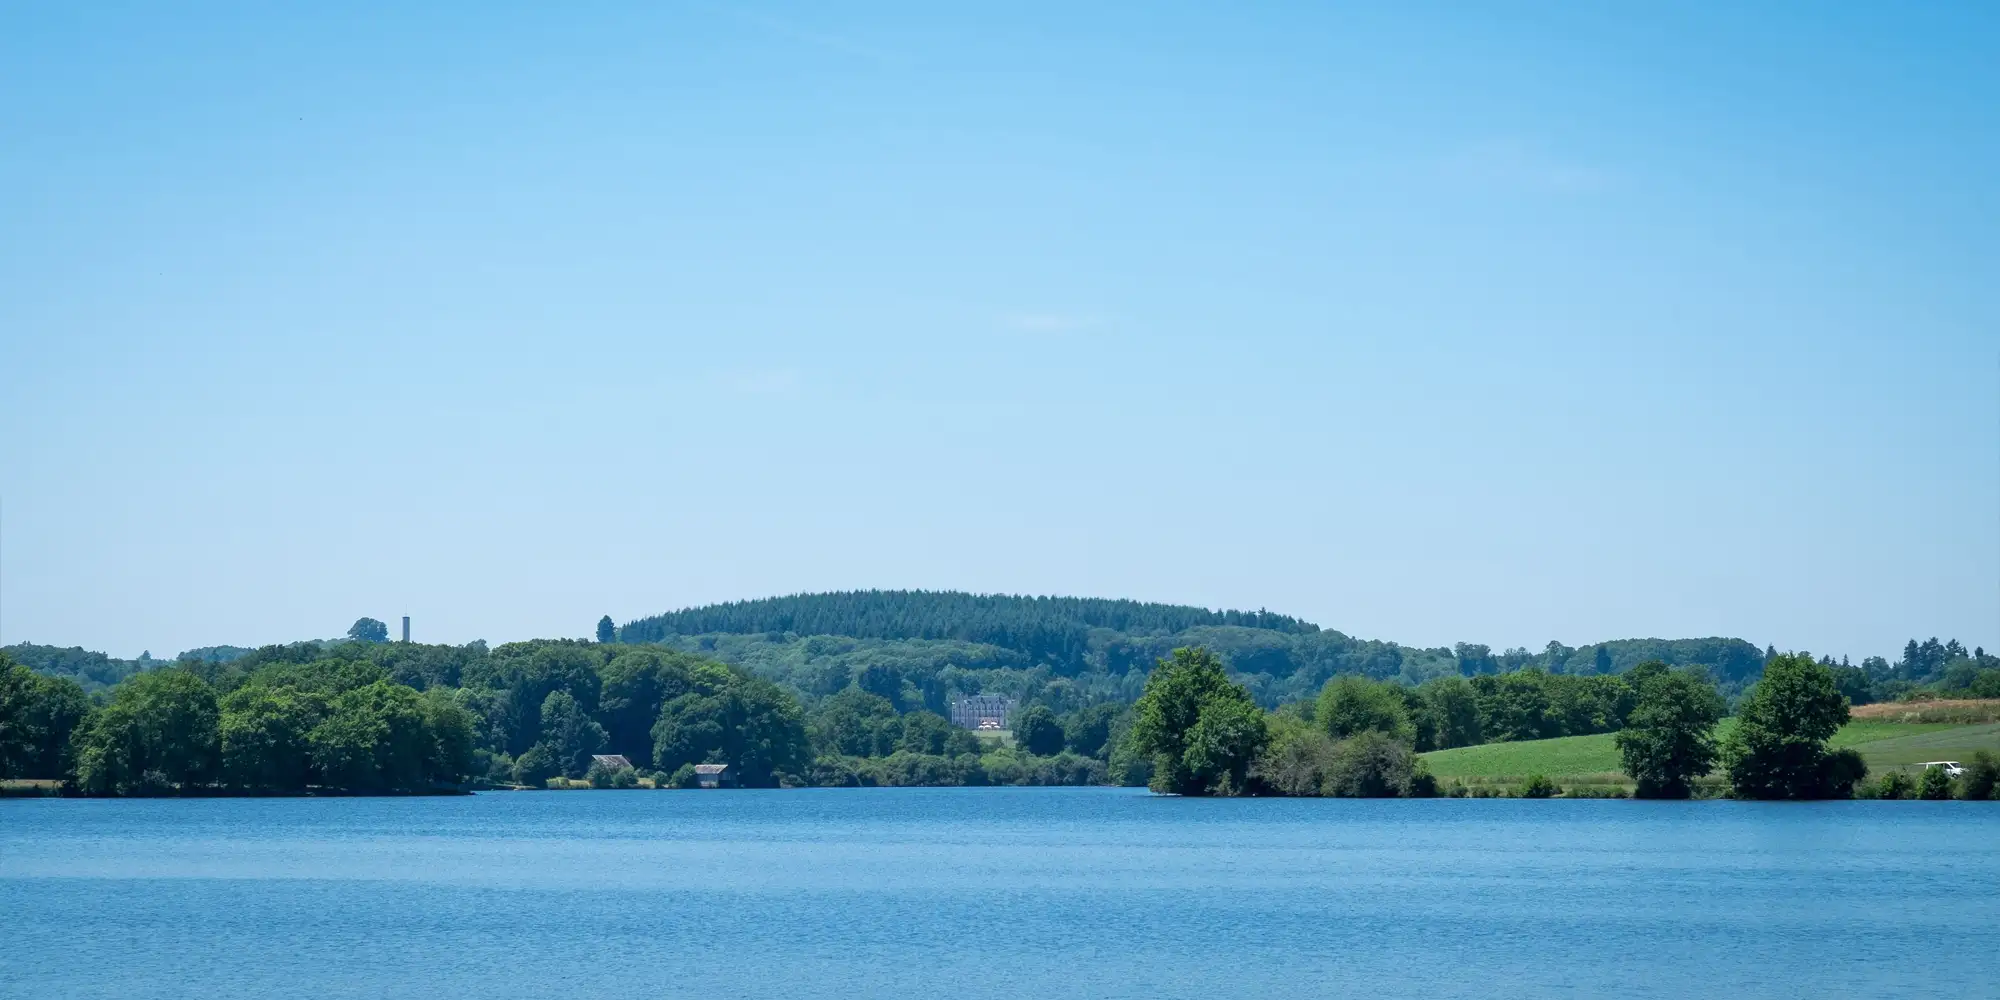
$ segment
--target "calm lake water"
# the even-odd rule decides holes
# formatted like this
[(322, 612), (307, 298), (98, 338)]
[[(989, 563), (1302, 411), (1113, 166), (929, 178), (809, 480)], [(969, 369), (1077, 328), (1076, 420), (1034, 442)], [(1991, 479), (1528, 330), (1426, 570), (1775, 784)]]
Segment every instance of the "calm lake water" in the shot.
[(1786, 805), (1493, 800), (1178, 800), (1113, 789), (885, 789), (772, 792), (597, 792), (492, 794), (452, 799), (117, 801), (0, 801), (0, 996), (29, 998), (881, 998), (1578, 997), (1996, 997), (2000, 986), (2000, 806), (1907, 802)]

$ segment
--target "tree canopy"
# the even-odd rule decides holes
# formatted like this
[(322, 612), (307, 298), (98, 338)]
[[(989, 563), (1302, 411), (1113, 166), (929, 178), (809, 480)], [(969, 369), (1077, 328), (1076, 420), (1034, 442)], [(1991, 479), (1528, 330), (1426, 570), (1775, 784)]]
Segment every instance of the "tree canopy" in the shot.
[(1737, 724), (1728, 737), (1721, 753), (1735, 794), (1746, 799), (1804, 799), (1846, 797), (1867, 771), (1853, 751), (1830, 752), (1826, 743), (1849, 718), (1849, 706), (1829, 669), (1806, 654), (1780, 654), (1767, 663), (1762, 677), (1739, 706)]
[(1154, 761), (1152, 787), (1157, 791), (1186, 795), (1240, 794), (1246, 789), (1248, 768), (1269, 737), (1262, 714), (1243, 688), (1229, 681), (1217, 656), (1203, 648), (1180, 648), (1156, 665), (1136, 706), (1130, 737), (1136, 749)]
[(1635, 781), (1638, 798), (1688, 798), (1692, 793), (1692, 780), (1710, 772), (1719, 752), (1712, 733), (1726, 706), (1706, 676), (1690, 671), (1669, 671), (1660, 663), (1657, 669), (1634, 669), (1639, 681), (1635, 706), (1616, 739), (1625, 772)]

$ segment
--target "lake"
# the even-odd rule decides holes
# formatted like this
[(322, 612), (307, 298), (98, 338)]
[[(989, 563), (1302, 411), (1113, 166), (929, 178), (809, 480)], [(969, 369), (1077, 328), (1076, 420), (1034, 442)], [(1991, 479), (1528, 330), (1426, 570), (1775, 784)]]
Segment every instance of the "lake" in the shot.
[(894, 998), (1571, 997), (2000, 997), (2000, 807), (1969, 803), (1879, 802), (1788, 804), (1495, 800), (1178, 800), (1130, 789), (1000, 789), (502, 793), (456, 798), (0, 802), (0, 996), (30, 998)]

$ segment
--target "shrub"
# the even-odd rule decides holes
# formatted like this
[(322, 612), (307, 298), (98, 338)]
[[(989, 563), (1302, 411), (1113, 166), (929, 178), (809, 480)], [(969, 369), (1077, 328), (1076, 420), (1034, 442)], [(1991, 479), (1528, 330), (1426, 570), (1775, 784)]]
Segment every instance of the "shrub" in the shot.
[(1919, 784), (1919, 799), (1935, 801), (1953, 798), (1952, 780), (1943, 766), (1933, 765), (1925, 769)]
[(693, 764), (683, 764), (672, 772), (666, 783), (667, 787), (678, 789), (688, 789), (698, 787), (698, 777)]
[(1414, 773), (1415, 758), (1410, 748), (1390, 735), (1376, 730), (1364, 730), (1341, 742), (1335, 748), (1322, 790), (1323, 794), (1344, 797), (1395, 797), (1409, 794)]
[(560, 773), (560, 763), (554, 750), (547, 743), (537, 743), (522, 753), (514, 762), (514, 779), (518, 784), (530, 786), (546, 786), (549, 778), (556, 776)]
[(1855, 787), (1866, 778), (1868, 770), (1865, 760), (1857, 750), (1850, 748), (1829, 751), (1820, 761), (1818, 797), (1833, 799), (1851, 798)]
[(1960, 797), (1969, 800), (1984, 800), (2000, 798), (2000, 759), (1990, 752), (1982, 750), (1975, 753), (1960, 780)]
[(1908, 774), (1898, 771), (1893, 771), (1884, 775), (1875, 787), (1875, 797), (1887, 800), (1895, 800), (1912, 798), (1915, 788), (1915, 782)]
[(1415, 798), (1435, 797), (1438, 793), (1438, 785), (1435, 776), (1431, 774), (1428, 765), (1423, 758), (1417, 757), (1414, 762), (1406, 795)]
[(1552, 780), (1545, 775), (1535, 774), (1529, 776), (1516, 792), (1520, 798), (1541, 799), (1554, 797), (1561, 792), (1560, 787)]
[(1280, 715), (1273, 717), (1271, 724), (1271, 741), (1253, 763), (1250, 774), (1268, 792), (1286, 796), (1316, 796), (1321, 794), (1337, 753), (1335, 742), (1315, 725)]
[(593, 788), (604, 789), (629, 789), (638, 787), (638, 775), (632, 767), (607, 766), (600, 762), (593, 762), (586, 775), (586, 779)]

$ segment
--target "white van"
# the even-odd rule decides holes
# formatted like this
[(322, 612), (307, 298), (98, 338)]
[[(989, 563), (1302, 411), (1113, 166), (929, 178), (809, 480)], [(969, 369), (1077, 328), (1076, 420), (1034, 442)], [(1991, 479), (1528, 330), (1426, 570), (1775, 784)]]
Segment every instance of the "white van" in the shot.
[(1934, 761), (1921, 763), (1916, 766), (1923, 770), (1927, 770), (1932, 767), (1942, 767), (1947, 777), (1956, 778), (1964, 773), (1964, 767), (1957, 761)]

